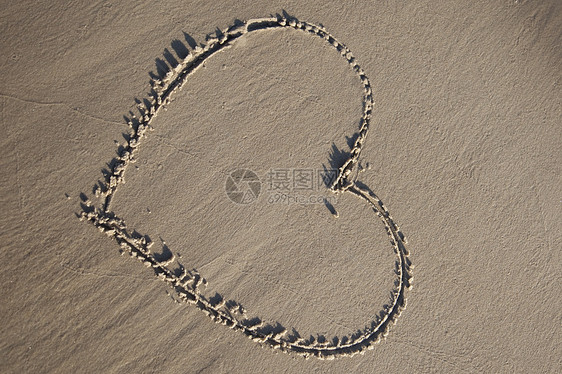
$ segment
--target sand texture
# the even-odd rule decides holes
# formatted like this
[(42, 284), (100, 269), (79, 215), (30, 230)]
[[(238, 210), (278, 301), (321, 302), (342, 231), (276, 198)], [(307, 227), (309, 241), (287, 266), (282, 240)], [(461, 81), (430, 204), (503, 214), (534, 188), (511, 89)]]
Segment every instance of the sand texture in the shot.
[(562, 231), (562, 91), (562, 2), (506, 1), (490, 2), (297, 2), (97, 2), (92, 4), (16, 3), (3, 6), (0, 102), (3, 136), (0, 194), (1, 284), (0, 373), (52, 372), (274, 373), (459, 372), (552, 373), (562, 371), (562, 302), (560, 298)]

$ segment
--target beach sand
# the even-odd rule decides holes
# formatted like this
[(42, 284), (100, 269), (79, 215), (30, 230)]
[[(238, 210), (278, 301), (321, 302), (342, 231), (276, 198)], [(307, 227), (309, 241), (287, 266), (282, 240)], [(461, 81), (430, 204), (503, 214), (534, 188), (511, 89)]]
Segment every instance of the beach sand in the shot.
[[(2, 132), (1, 232), (0, 373), (54, 372), (274, 373), (467, 372), (544, 373), (562, 371), (562, 303), (560, 299), (562, 260), (561, 113), (562, 3), (558, 2), (506, 1), (488, 2), (415, 2), (381, 1), (359, 4), (332, 2), (178, 2), (18, 3), (3, 6), (0, 101)], [(335, 194), (329, 186), (354, 147), (367, 117), (369, 130), (350, 178), (356, 184)], [(149, 105), (145, 117), (140, 113), (136, 102)]]

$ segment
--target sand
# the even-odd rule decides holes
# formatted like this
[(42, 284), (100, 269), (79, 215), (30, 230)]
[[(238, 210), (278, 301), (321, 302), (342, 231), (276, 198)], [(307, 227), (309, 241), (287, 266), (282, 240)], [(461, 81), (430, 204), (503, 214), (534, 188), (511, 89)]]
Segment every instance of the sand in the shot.
[(209, 372), (333, 373), (350, 372), (556, 372), (562, 369), (560, 280), (562, 232), (560, 102), (562, 10), (559, 2), (504, 1), (500, 2), (377, 2), (370, 4), (245, 2), (186, 4), (174, 1), (165, 3), (29, 4), (5, 5), (2, 10), (2, 47), (1, 122), (4, 129), (0, 221), (2, 281), (0, 372)]

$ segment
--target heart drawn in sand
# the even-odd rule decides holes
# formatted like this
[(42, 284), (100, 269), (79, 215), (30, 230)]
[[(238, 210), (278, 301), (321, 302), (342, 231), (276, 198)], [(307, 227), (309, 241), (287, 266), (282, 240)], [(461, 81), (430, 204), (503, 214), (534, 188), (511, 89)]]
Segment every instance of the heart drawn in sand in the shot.
[[(322, 27), (286, 16), (278, 16), (270, 18), (256, 19), (238, 23), (219, 33), (202, 48), (198, 47), (164, 77), (153, 81), (152, 95), (138, 106), (140, 115), (129, 120), (130, 134), (127, 143), (118, 149), (119, 156), (110, 162), (111, 169), (105, 176), (105, 181), (94, 186), (94, 192), (101, 202), (96, 206), (87, 197), (83, 197), (81, 218), (92, 224), (118, 243), (122, 251), (137, 259), (152, 269), (157, 276), (173, 288), (180, 300), (193, 305), (208, 315), (210, 319), (242, 333), (255, 341), (282, 351), (325, 359), (331, 359), (343, 356), (351, 356), (369, 349), (388, 333), (390, 327), (396, 320), (405, 306), (405, 291), (411, 288), (412, 268), (405, 245), (406, 239), (379, 198), (369, 189), (353, 177), (369, 128), (373, 104), (370, 82), (349, 49)], [(291, 28), (322, 39), (343, 57), (356, 74), (363, 86), (363, 113), (359, 130), (355, 135), (355, 141), (348, 158), (339, 168), (331, 187), (333, 194), (349, 193), (365, 201), (384, 224), (396, 257), (395, 268), (396, 279), (391, 301), (358, 333), (327, 342), (301, 338), (294, 330), (290, 335), (285, 328), (278, 325), (265, 323), (259, 318), (249, 316), (241, 305), (234, 301), (226, 301), (220, 297), (207, 298), (200, 290), (200, 285), (205, 281), (198, 272), (188, 270), (182, 265), (170, 267), (177, 260), (173, 254), (163, 259), (151, 251), (152, 242), (145, 236), (126, 226), (124, 220), (111, 211), (111, 202), (115, 192), (122, 183), (126, 169), (137, 156), (139, 144), (152, 128), (151, 123), (154, 117), (171, 102), (172, 97), (185, 83), (193, 72), (207, 59), (225, 47), (243, 38), (249, 33), (281, 28)]]

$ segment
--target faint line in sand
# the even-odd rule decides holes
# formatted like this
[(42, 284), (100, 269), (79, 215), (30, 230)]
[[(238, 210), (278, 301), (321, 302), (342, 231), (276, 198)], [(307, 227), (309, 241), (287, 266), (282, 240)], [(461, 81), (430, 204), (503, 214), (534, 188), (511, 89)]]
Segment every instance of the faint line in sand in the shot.
[(93, 119), (112, 124), (115, 124), (123, 127), (123, 123), (118, 122), (109, 120), (86, 113), (77, 108), (75, 108), (66, 103), (62, 102), (47, 102), (29, 99), (24, 99), (16, 96), (0, 93), (0, 97), (8, 98), (14, 100), (26, 103), (29, 103), (41, 106), (62, 106), (83, 116), (87, 118)]

